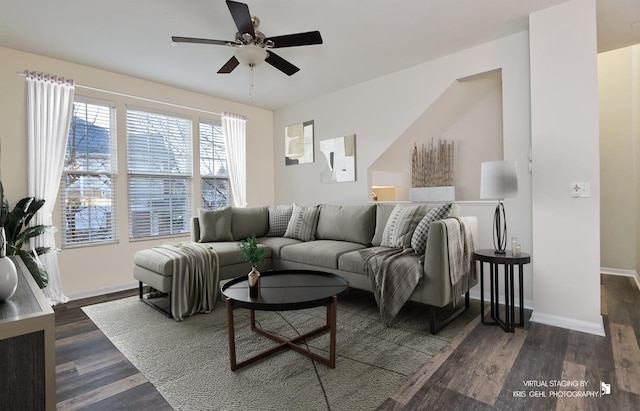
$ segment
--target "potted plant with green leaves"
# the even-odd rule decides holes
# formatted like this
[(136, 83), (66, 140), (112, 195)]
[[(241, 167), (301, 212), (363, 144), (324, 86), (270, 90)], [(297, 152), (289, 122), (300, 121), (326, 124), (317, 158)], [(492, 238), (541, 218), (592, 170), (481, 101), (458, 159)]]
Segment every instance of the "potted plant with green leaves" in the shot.
[(48, 283), (48, 275), (44, 266), (40, 261), (38, 256), (53, 251), (51, 247), (38, 247), (32, 250), (24, 249), (24, 245), (28, 243), (31, 238), (34, 238), (47, 232), (54, 232), (55, 228), (51, 226), (43, 225), (28, 226), (33, 217), (44, 204), (46, 200), (39, 200), (32, 197), (26, 197), (20, 200), (10, 212), (7, 198), (0, 182), (0, 196), (1, 200), (0, 211), (0, 224), (5, 233), (6, 251), (6, 255), (19, 255), (27, 268), (40, 288), (46, 287)]
[(249, 289), (250, 297), (255, 298), (259, 297), (260, 281), (260, 273), (257, 268), (257, 265), (262, 262), (268, 249), (259, 247), (255, 235), (252, 235), (245, 240), (241, 240), (239, 246), (243, 260), (247, 261), (252, 265), (252, 269), (248, 276)]

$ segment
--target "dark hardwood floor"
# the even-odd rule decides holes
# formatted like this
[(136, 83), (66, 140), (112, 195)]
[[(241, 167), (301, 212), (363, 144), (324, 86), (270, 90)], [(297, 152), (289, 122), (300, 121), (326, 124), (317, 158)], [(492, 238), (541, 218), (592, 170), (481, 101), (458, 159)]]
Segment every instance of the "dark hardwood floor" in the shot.
[(55, 307), (56, 333), (56, 372), (57, 410), (135, 410), (144, 411), (149, 410), (160, 411), (173, 409), (146, 379), (114, 346), (80, 308), (85, 306), (137, 294), (137, 289), (98, 297), (75, 301)]
[[(602, 337), (526, 321), (524, 326), (512, 334), (504, 333), (499, 328), (480, 325), (479, 318), (439, 354), (380, 407), (380, 410), (640, 410), (640, 352), (638, 340), (640, 333), (640, 292), (631, 278), (603, 275), (601, 300), (606, 337)], [(601, 383), (610, 384), (611, 394), (600, 396)], [(584, 397), (586, 393), (597, 397)]]
[[(482, 326), (478, 317), (446, 347), (382, 405), (380, 410), (614, 410), (640, 410), (640, 351), (638, 341), (640, 333), (640, 292), (631, 278), (604, 275), (602, 279), (602, 310), (607, 337), (601, 337), (549, 326), (527, 322), (514, 333), (505, 333), (499, 327)], [(56, 318), (57, 405), (59, 410), (89, 409), (94, 410), (172, 410), (161, 395), (113, 345), (83, 312), (80, 307), (136, 294), (137, 289), (125, 292), (72, 302), (55, 308)], [(601, 383), (610, 384), (612, 394), (599, 396)], [(573, 384), (574, 380), (585, 387), (552, 387), (551, 384)], [(576, 396), (588, 392), (598, 392), (595, 398)], [(557, 398), (551, 393), (573, 391)]]

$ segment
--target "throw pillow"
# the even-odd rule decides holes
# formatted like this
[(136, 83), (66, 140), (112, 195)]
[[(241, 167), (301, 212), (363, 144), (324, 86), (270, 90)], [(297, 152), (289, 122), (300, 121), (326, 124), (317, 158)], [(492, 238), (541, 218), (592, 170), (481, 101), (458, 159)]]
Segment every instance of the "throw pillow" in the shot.
[(424, 209), (419, 206), (414, 206), (396, 205), (388, 218), (382, 237), (381, 246), (396, 248), (409, 248), (413, 232), (415, 228), (424, 215)]
[(200, 236), (199, 242), (228, 241), (232, 241), (233, 239), (231, 228), (232, 212), (231, 207), (223, 207), (215, 210), (206, 210), (198, 209)]
[(429, 211), (422, 219), (415, 228), (411, 241), (411, 248), (413, 248), (416, 254), (421, 255), (425, 254), (428, 233), (431, 223), (449, 216), (453, 203), (447, 203), (447, 204), (437, 207)]
[(270, 207), (268, 211), (269, 217), (269, 229), (266, 235), (270, 237), (280, 237), (284, 236), (288, 226), (293, 210), (293, 206), (279, 205), (275, 209)]
[(315, 206), (307, 207), (300, 206), (294, 203), (291, 219), (289, 221), (284, 237), (292, 238), (304, 241), (308, 241), (315, 240), (315, 234), (319, 217), (319, 207)]

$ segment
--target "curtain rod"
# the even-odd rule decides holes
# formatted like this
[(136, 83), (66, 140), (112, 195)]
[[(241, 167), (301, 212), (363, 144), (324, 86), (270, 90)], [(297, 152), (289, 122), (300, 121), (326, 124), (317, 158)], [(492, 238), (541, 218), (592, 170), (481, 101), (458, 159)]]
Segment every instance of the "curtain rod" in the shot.
[[(211, 111), (196, 108), (177, 104), (164, 102), (162, 101), (146, 98), (132, 95), (103, 89), (82, 85), (75, 83), (75, 87), (105, 93), (116, 95), (123, 97), (135, 99), (169, 106), (179, 108), (186, 109), (219, 116), (223, 116), (223, 114)], [(15, 73), (22, 77), (26, 77), (26, 72), (19, 71)]]

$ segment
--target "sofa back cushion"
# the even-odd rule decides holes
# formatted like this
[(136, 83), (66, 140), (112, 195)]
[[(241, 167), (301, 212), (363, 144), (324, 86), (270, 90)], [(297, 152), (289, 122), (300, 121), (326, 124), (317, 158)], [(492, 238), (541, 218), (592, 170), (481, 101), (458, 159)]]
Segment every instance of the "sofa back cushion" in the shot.
[(367, 245), (371, 244), (372, 239), (375, 227), (375, 205), (355, 206), (342, 206), (321, 204), (320, 209), (320, 214), (315, 238), (320, 239), (346, 241)]
[(229, 241), (233, 240), (231, 229), (232, 214), (231, 207), (223, 207), (213, 210), (206, 210), (198, 209), (198, 217), (200, 236), (198, 241), (203, 242), (225, 241)]
[(269, 218), (268, 207), (264, 206), (265, 207), (254, 207), (242, 208), (232, 207), (231, 212), (232, 216), (231, 221), (231, 226), (232, 236), (234, 241), (243, 240), (253, 235), (257, 237), (262, 237), (266, 235), (269, 228)]

